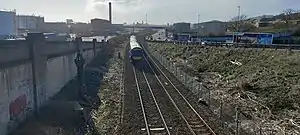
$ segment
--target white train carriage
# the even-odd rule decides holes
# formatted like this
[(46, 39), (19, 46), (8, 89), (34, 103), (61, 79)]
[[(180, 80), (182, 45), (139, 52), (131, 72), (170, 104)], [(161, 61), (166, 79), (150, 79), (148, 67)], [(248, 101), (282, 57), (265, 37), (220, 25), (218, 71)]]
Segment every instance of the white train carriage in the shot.
[(130, 49), (129, 54), (131, 62), (133, 63), (137, 61), (139, 61), (143, 59), (143, 49), (139, 44), (137, 41), (135, 36), (133, 34), (130, 38)]

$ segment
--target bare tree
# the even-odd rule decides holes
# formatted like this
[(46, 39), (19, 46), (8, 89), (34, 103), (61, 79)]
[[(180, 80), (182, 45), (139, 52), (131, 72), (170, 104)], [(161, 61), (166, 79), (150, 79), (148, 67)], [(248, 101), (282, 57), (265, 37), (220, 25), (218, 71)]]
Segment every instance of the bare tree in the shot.
[(232, 18), (230, 22), (227, 23), (227, 29), (231, 30), (232, 31), (244, 31), (249, 29), (248, 27), (252, 24), (247, 21), (248, 19), (249, 18), (245, 15), (239, 15), (241, 16), (236, 16)]
[(284, 16), (283, 21), (284, 19), (285, 24), (289, 25), (292, 19), (292, 15), (297, 12), (293, 9), (287, 9), (283, 11)]
[(296, 10), (295, 12), (296, 16), (296, 19), (300, 19), (300, 10)]
[(249, 18), (245, 15), (239, 15), (241, 16), (236, 16), (231, 19), (231, 21), (235, 21), (233, 22), (240, 21), (244, 21), (248, 19)]

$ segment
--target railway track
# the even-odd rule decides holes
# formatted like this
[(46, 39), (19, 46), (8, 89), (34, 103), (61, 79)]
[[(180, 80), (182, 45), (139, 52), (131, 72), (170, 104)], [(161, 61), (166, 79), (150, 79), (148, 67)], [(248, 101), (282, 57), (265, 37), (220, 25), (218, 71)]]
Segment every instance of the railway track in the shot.
[[(127, 103), (128, 113), (125, 127), (128, 126), (124, 130), (126, 134), (161, 135), (216, 135), (216, 134), (193, 107), (189, 102), (178, 89), (185, 89), (184, 87), (177, 85), (178, 82), (172, 78), (168, 78), (169, 73), (165, 73), (159, 66), (160, 64), (155, 62), (157, 61), (148, 55), (149, 57), (144, 56), (145, 60), (143, 64), (143, 68), (137, 68), (127, 61), (126, 66), (127, 64), (127, 91), (129, 98), (127, 95)], [(175, 86), (172, 81), (177, 82)]]
[(134, 76), (136, 81), (137, 90), (138, 92), (140, 105), (145, 125), (144, 123), (145, 128), (140, 129), (143, 131), (145, 131), (144, 134), (151, 135), (151, 134), (162, 135), (171, 135), (169, 128), (166, 123), (165, 119), (163, 115), (160, 107), (152, 90), (152, 88), (149, 82), (143, 69), (141, 70), (143, 71), (138, 71), (133, 67)]
[[(156, 62), (152, 59), (150, 55), (148, 55), (149, 60), (153, 63), (151, 66), (150, 62), (145, 58), (146, 62), (160, 84), (162, 88), (165, 92), (182, 119), (186, 125), (190, 134), (195, 135), (216, 135), (216, 134), (193, 107), (188, 101), (181, 93), (178, 89), (173, 83), (160, 68)], [(160, 75), (158, 75), (155, 71), (156, 68), (159, 71)]]

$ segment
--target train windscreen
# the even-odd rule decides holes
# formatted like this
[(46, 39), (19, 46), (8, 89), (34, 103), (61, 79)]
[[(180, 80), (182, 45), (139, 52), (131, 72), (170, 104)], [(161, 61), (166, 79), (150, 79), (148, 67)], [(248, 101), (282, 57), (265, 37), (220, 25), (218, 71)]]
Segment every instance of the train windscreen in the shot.
[(132, 50), (131, 53), (132, 56), (142, 56), (143, 54), (142, 50), (138, 49), (136, 50)]

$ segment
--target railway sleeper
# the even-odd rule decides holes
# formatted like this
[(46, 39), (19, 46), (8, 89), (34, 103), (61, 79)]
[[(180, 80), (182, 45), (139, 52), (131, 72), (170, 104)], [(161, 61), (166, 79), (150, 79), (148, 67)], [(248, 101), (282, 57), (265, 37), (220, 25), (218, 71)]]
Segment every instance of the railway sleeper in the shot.
[[(150, 132), (151, 131), (155, 131), (159, 132), (167, 130), (165, 129), (167, 128), (158, 126), (156, 127), (151, 127), (153, 128), (149, 127)], [(147, 129), (145, 128), (141, 128), (142, 131), (145, 131)], [(172, 127), (167, 127), (170, 129), (172, 129)]]
[(198, 134), (203, 135), (211, 135), (210, 131), (209, 131), (205, 125), (201, 123), (196, 121), (192, 121), (191, 123), (190, 121), (190, 126), (193, 130), (195, 132)]
[(210, 131), (206, 128), (205, 127), (195, 128), (192, 127), (194, 132), (197, 134), (204, 135), (211, 135)]
[(201, 133), (198, 135), (213, 135), (210, 133)]
[(202, 125), (198, 124), (200, 125), (189, 125), (193, 128), (207, 128), (205, 126), (201, 124)]

